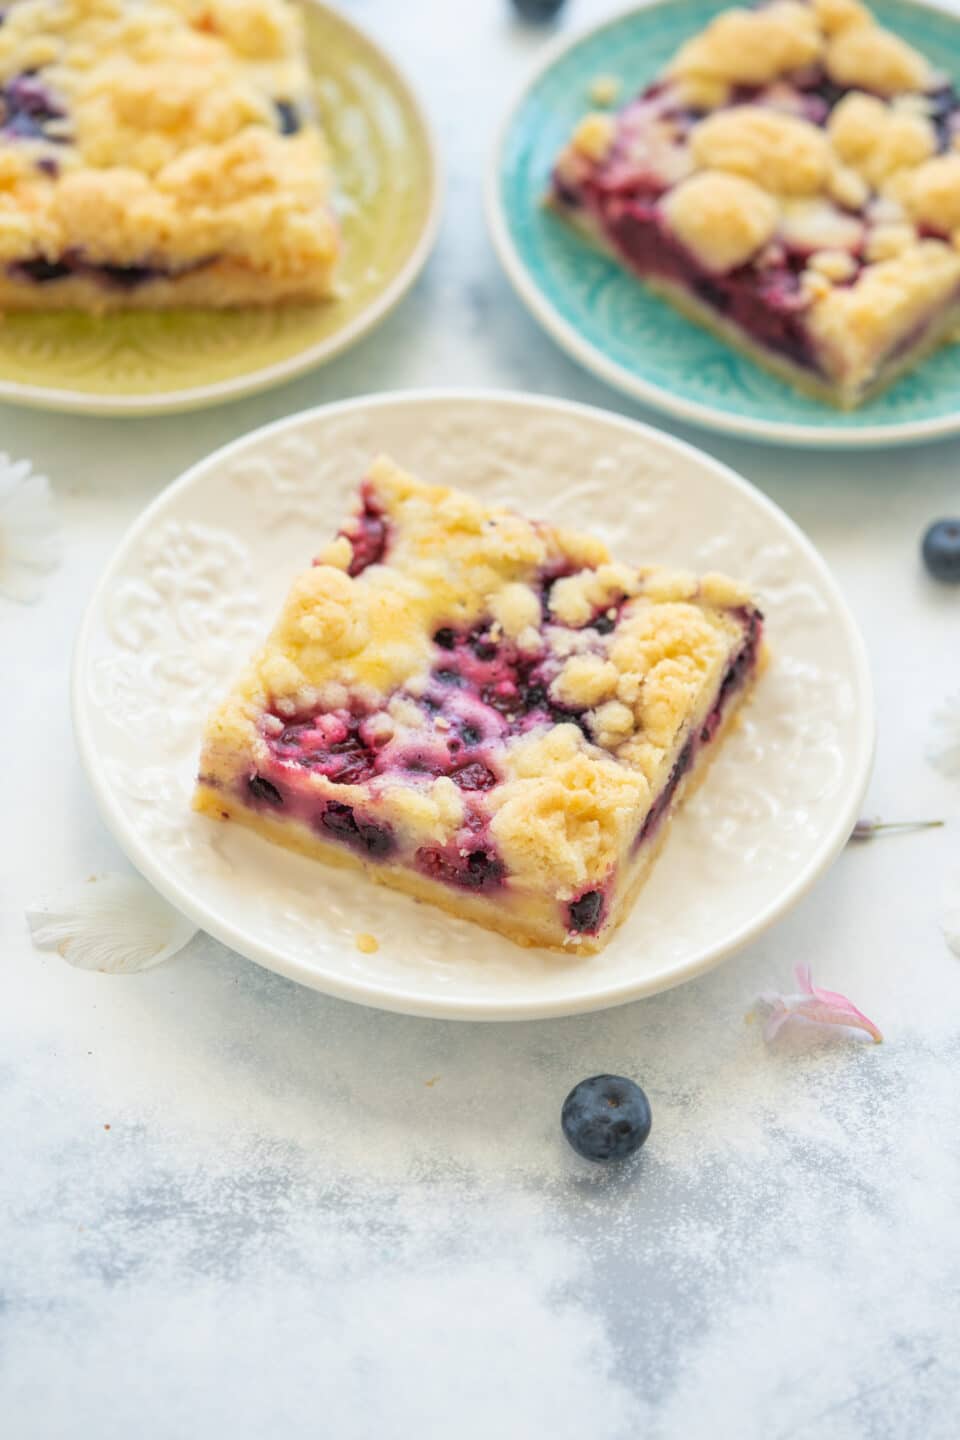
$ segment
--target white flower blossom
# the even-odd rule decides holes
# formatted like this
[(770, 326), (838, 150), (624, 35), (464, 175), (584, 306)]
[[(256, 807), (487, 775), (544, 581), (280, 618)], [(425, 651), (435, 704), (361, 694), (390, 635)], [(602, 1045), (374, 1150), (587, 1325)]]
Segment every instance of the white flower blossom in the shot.
[(960, 957), (960, 873), (955, 873), (948, 879), (943, 892), (943, 907), (940, 918), (940, 925), (946, 944), (955, 955)]
[(943, 774), (951, 778), (960, 778), (960, 691), (943, 703), (933, 716), (933, 731), (927, 752), (930, 763)]
[(15, 461), (0, 451), (0, 592), (12, 600), (24, 603), (35, 601), (42, 592), (43, 577), (59, 564), (61, 550), (59, 530), (47, 477), (33, 473), (30, 463), (25, 460)]
[(38, 902), (26, 912), (33, 942), (37, 948), (56, 950), (66, 961), (79, 968), (114, 974), (131, 974), (151, 968), (179, 952), (196, 933), (196, 927), (164, 900), (139, 877), (111, 872), (82, 884), (71, 886), (45, 901)]

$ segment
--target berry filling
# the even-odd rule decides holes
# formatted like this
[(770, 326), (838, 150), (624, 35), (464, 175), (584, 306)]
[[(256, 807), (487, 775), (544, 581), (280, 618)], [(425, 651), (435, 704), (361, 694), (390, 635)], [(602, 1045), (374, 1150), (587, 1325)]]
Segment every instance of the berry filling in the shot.
[(370, 566), (381, 562), (386, 552), (388, 540), (388, 524), (369, 484), (365, 483), (361, 491), (363, 506), (360, 514), (353, 516), (338, 533), (350, 540), (353, 552), (348, 574), (355, 578)]
[(678, 785), (691, 766), (696, 745), (692, 737), (687, 741), (674, 764), (666, 784), (661, 791), (646, 817), (638, 838), (638, 844), (645, 842), (655, 831), (671, 803)]
[(331, 835), (355, 849), (377, 860), (383, 860), (391, 854), (395, 847), (393, 837), (386, 828), (362, 819), (358, 819), (352, 807), (342, 803), (333, 802), (327, 805), (320, 818), (320, 826)]
[(654, 200), (609, 197), (597, 186), (591, 203), (605, 232), (625, 260), (640, 274), (680, 283), (704, 303), (771, 350), (806, 368), (817, 369), (817, 360), (808, 335), (804, 317), (809, 301), (801, 288), (796, 260), (792, 265), (789, 256), (781, 263), (759, 270), (748, 264), (721, 275), (708, 273), (666, 227)]
[(7, 137), (48, 140), (53, 143), (64, 143), (66, 137), (48, 132), (49, 121), (64, 119), (65, 112), (54, 100), (43, 83), (34, 72), (27, 71), (13, 77), (0, 91), (0, 129)]
[(43, 258), (15, 262), (8, 267), (8, 273), (17, 280), (43, 285), (75, 276), (92, 279), (109, 288), (134, 289), (147, 282), (158, 279), (174, 279), (213, 261), (205, 261), (174, 271), (147, 265), (120, 266), (88, 263), (79, 252), (71, 252), (54, 261)]
[(347, 712), (319, 713), (311, 719), (286, 725), (277, 737), (269, 737), (268, 742), (275, 758), (281, 765), (297, 767), (325, 775), (333, 783), (345, 785), (361, 784), (379, 772), (375, 748), (364, 736), (363, 719)]
[(503, 863), (488, 849), (478, 848), (466, 851), (450, 846), (445, 848), (423, 847), (416, 852), (417, 867), (427, 876), (464, 889), (476, 891), (496, 889), (502, 885), (505, 873)]
[[(538, 724), (574, 723), (589, 737), (583, 711), (557, 705), (549, 696), (550, 676), (545, 672), (543, 656), (522, 654), (509, 639), (492, 640), (484, 623), (465, 633), (444, 626), (434, 634), (434, 642), (444, 653), (442, 661), (430, 672), (434, 683), (426, 699), (433, 710), (463, 710), (453, 697), (457, 693), (469, 700), (473, 714), (460, 733), (466, 744), (479, 720), (492, 735), (523, 733)], [(602, 634), (601, 622), (612, 624), (602, 615), (594, 625)]]
[(247, 780), (248, 791), (253, 798), (280, 808), (284, 803), (283, 796), (280, 790), (271, 782), (259, 774), (255, 774)]
[(715, 702), (698, 733), (689, 737), (675, 763), (666, 784), (648, 813), (635, 843), (637, 848), (652, 837), (663, 818), (684, 775), (691, 769), (699, 749), (714, 739), (722, 723), (727, 704), (736, 691), (742, 688), (755, 669), (762, 635), (762, 616), (759, 611), (752, 609), (739, 612), (747, 631), (746, 639), (724, 674)]

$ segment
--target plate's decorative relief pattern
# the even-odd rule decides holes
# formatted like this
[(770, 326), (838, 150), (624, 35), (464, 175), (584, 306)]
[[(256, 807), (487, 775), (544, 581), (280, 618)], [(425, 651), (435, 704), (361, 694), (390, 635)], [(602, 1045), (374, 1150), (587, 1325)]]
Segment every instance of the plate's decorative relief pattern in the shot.
[[(672, 0), (642, 7), (590, 34), (560, 57), (529, 89), (510, 125), (501, 157), (498, 201), (519, 265), (554, 314), (597, 354), (616, 365), (629, 391), (637, 381), (667, 395), (724, 415), (766, 427), (779, 422), (808, 429), (813, 441), (824, 425), (853, 439), (866, 427), (897, 428), (920, 421), (947, 421), (956, 416), (960, 377), (960, 345), (947, 346), (883, 394), (852, 414), (843, 414), (798, 393), (685, 318), (638, 283), (615, 262), (597, 252), (537, 202), (545, 192), (553, 160), (587, 106), (590, 82), (598, 73), (623, 77), (627, 95), (651, 80), (683, 42), (729, 5), (729, 0)], [(960, 25), (956, 17), (897, 0), (872, 0), (877, 17), (955, 76), (960, 76)]]
[(104, 617), (111, 652), (94, 661), (90, 675), (91, 694), (111, 724), (132, 733), (150, 732), (152, 745), (170, 755), (194, 730), (196, 712), (209, 704), (228, 681), (240, 646), (251, 648), (262, 618), (246, 547), (229, 533), (206, 526), (169, 520), (147, 535), (136, 570), (110, 589)]
[(338, 182), (337, 207), (343, 231), (343, 256), (338, 275), (338, 295), (331, 303), (244, 310), (113, 314), (95, 317), (74, 313), (5, 315), (0, 333), (0, 394), (6, 381), (29, 387), (38, 402), (46, 392), (68, 392), (103, 410), (112, 397), (165, 406), (190, 403), (193, 392), (233, 381), (246, 388), (255, 372), (304, 356), (309, 364), (338, 349), (341, 335), (362, 319), (407, 268), (424, 232), (432, 206), (433, 181), (428, 143), (418, 114), (398, 76), (361, 34), (323, 5), (303, 0), (317, 108), (331, 146)]
[[(131, 856), (158, 868), (172, 898), (179, 891), (202, 924), (204, 914), (229, 915), (252, 953), (325, 989), (405, 992), (413, 1008), (454, 1010), (464, 1001), (536, 1009), (613, 987), (658, 988), (727, 945), (815, 862), (839, 815), (854, 811), (865, 776), (864, 731), (854, 642), (818, 561), (776, 511), (705, 458), (601, 413), (572, 413), (544, 403), (437, 398), (401, 400), (304, 417), (206, 466), (160, 501), (125, 547), (119, 566), (96, 598), (80, 674), (88, 757)], [(537, 514), (601, 533), (622, 557), (727, 569), (755, 583), (764, 598), (774, 659), (754, 701), (679, 820), (635, 912), (602, 955), (585, 960), (529, 951), (343, 872), (333, 871), (191, 814), (189, 799), (203, 719), (271, 620), (258, 599), (265, 590), (278, 594), (337, 527), (347, 490), (381, 449), (430, 480), (459, 484)], [(362, 956), (352, 943), (360, 930), (378, 936), (380, 951)]]

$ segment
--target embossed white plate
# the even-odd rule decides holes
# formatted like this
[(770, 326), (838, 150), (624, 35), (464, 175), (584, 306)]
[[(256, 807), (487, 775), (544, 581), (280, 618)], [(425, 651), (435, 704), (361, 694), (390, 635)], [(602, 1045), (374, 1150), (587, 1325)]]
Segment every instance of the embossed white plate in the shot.
[[(136, 866), (172, 903), (237, 951), (295, 980), (347, 999), (416, 1014), (473, 1019), (535, 1018), (615, 1005), (688, 980), (755, 937), (794, 904), (843, 847), (858, 813), (874, 748), (872, 696), (864, 649), (851, 616), (819, 554), (781, 511), (722, 464), (665, 434), (601, 411), (517, 394), (435, 392), (357, 399), (290, 418), (232, 444), (194, 467), (150, 505), (131, 530), (97, 588), (79, 633), (74, 669), (74, 715), (80, 753), (107, 823)], [(600, 955), (583, 958), (521, 948), (475, 926), (192, 813), (189, 800), (204, 717), (270, 624), (291, 579), (339, 524), (349, 492), (379, 450), (431, 481), (455, 483), (529, 513), (601, 534), (620, 558), (730, 571), (753, 584), (767, 615), (773, 660), (739, 729), (726, 741), (705, 782), (680, 815), (632, 914)], [(376, 954), (361, 954), (354, 937), (367, 931), (380, 941)]]

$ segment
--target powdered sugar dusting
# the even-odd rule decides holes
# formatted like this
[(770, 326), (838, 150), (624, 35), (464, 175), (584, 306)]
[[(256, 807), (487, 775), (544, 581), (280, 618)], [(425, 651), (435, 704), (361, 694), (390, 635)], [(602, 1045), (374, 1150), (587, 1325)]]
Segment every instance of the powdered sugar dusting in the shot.
[[(705, 1440), (804, 1435), (821, 1411), (857, 1395), (866, 1426), (919, 1392), (933, 1405), (951, 1376), (948, 1356), (931, 1357), (924, 1316), (960, 1283), (955, 1256), (928, 1253), (922, 1238), (960, 1179), (960, 1149), (930, 1121), (949, 1074), (950, 1030), (893, 1026), (886, 1047), (834, 1047), (811, 1028), (784, 1032), (774, 1053), (742, 1018), (746, 1000), (779, 962), (757, 952), (693, 985), (622, 1010), (549, 1024), (470, 1027), (375, 1014), (294, 987), (199, 937), (171, 964), (124, 984), (47, 964), (36, 995), (48, 1045), (25, 1059), (14, 1141), (25, 1161), (16, 1185), (0, 1178), (0, 1234), (10, 1326), (7, 1396), (42, 1385), (51, 1345), (62, 1358), (62, 1390), (45, 1402), (49, 1432), (102, 1419), (100, 1396), (82, 1379), (106, 1348), (116, 1372), (110, 1407), (117, 1437), (136, 1425), (144, 1392), (138, 1364), (179, 1374), (161, 1435), (211, 1428), (227, 1409), (231, 1435), (252, 1440), (272, 1424), (305, 1438), (321, 1411), (339, 1440), (391, 1434), (391, 1416), (403, 1416), (403, 1432), (431, 1434), (439, 1416), (467, 1440), (491, 1435)], [(619, 1169), (592, 1167), (574, 1157), (559, 1136), (559, 1107), (571, 1081), (603, 1068), (637, 1076), (654, 1105), (654, 1135), (635, 1162)], [(84, 1078), (45, 1119), (45, 1144), (76, 1177), (66, 1192), (39, 1148), (27, 1098), (56, 1048), (68, 1045)], [(797, 1359), (797, 1386), (786, 1398), (770, 1385), (748, 1339), (776, 1318)], [(856, 982), (875, 1013), (890, 1015), (899, 980), (887, 971)], [(910, 1289), (893, 1340), (881, 1300), (899, 1286)], [(48, 1004), (62, 983), (71, 1009), (69, 1024)], [(250, 1363), (270, 1333), (270, 1376)], [(747, 1380), (721, 1384), (725, 1369), (746, 1359)], [(893, 1232), (919, 1236), (908, 1255), (888, 1241)], [(824, 1335), (847, 1347), (823, 1367)], [(856, 1279), (836, 1295), (831, 1278), (839, 1266)], [(870, 1402), (868, 1378), (881, 1377), (890, 1394)], [(36, 1295), (62, 1295), (51, 1310), (36, 1306)], [(736, 1409), (752, 1386), (749, 1418)]]

